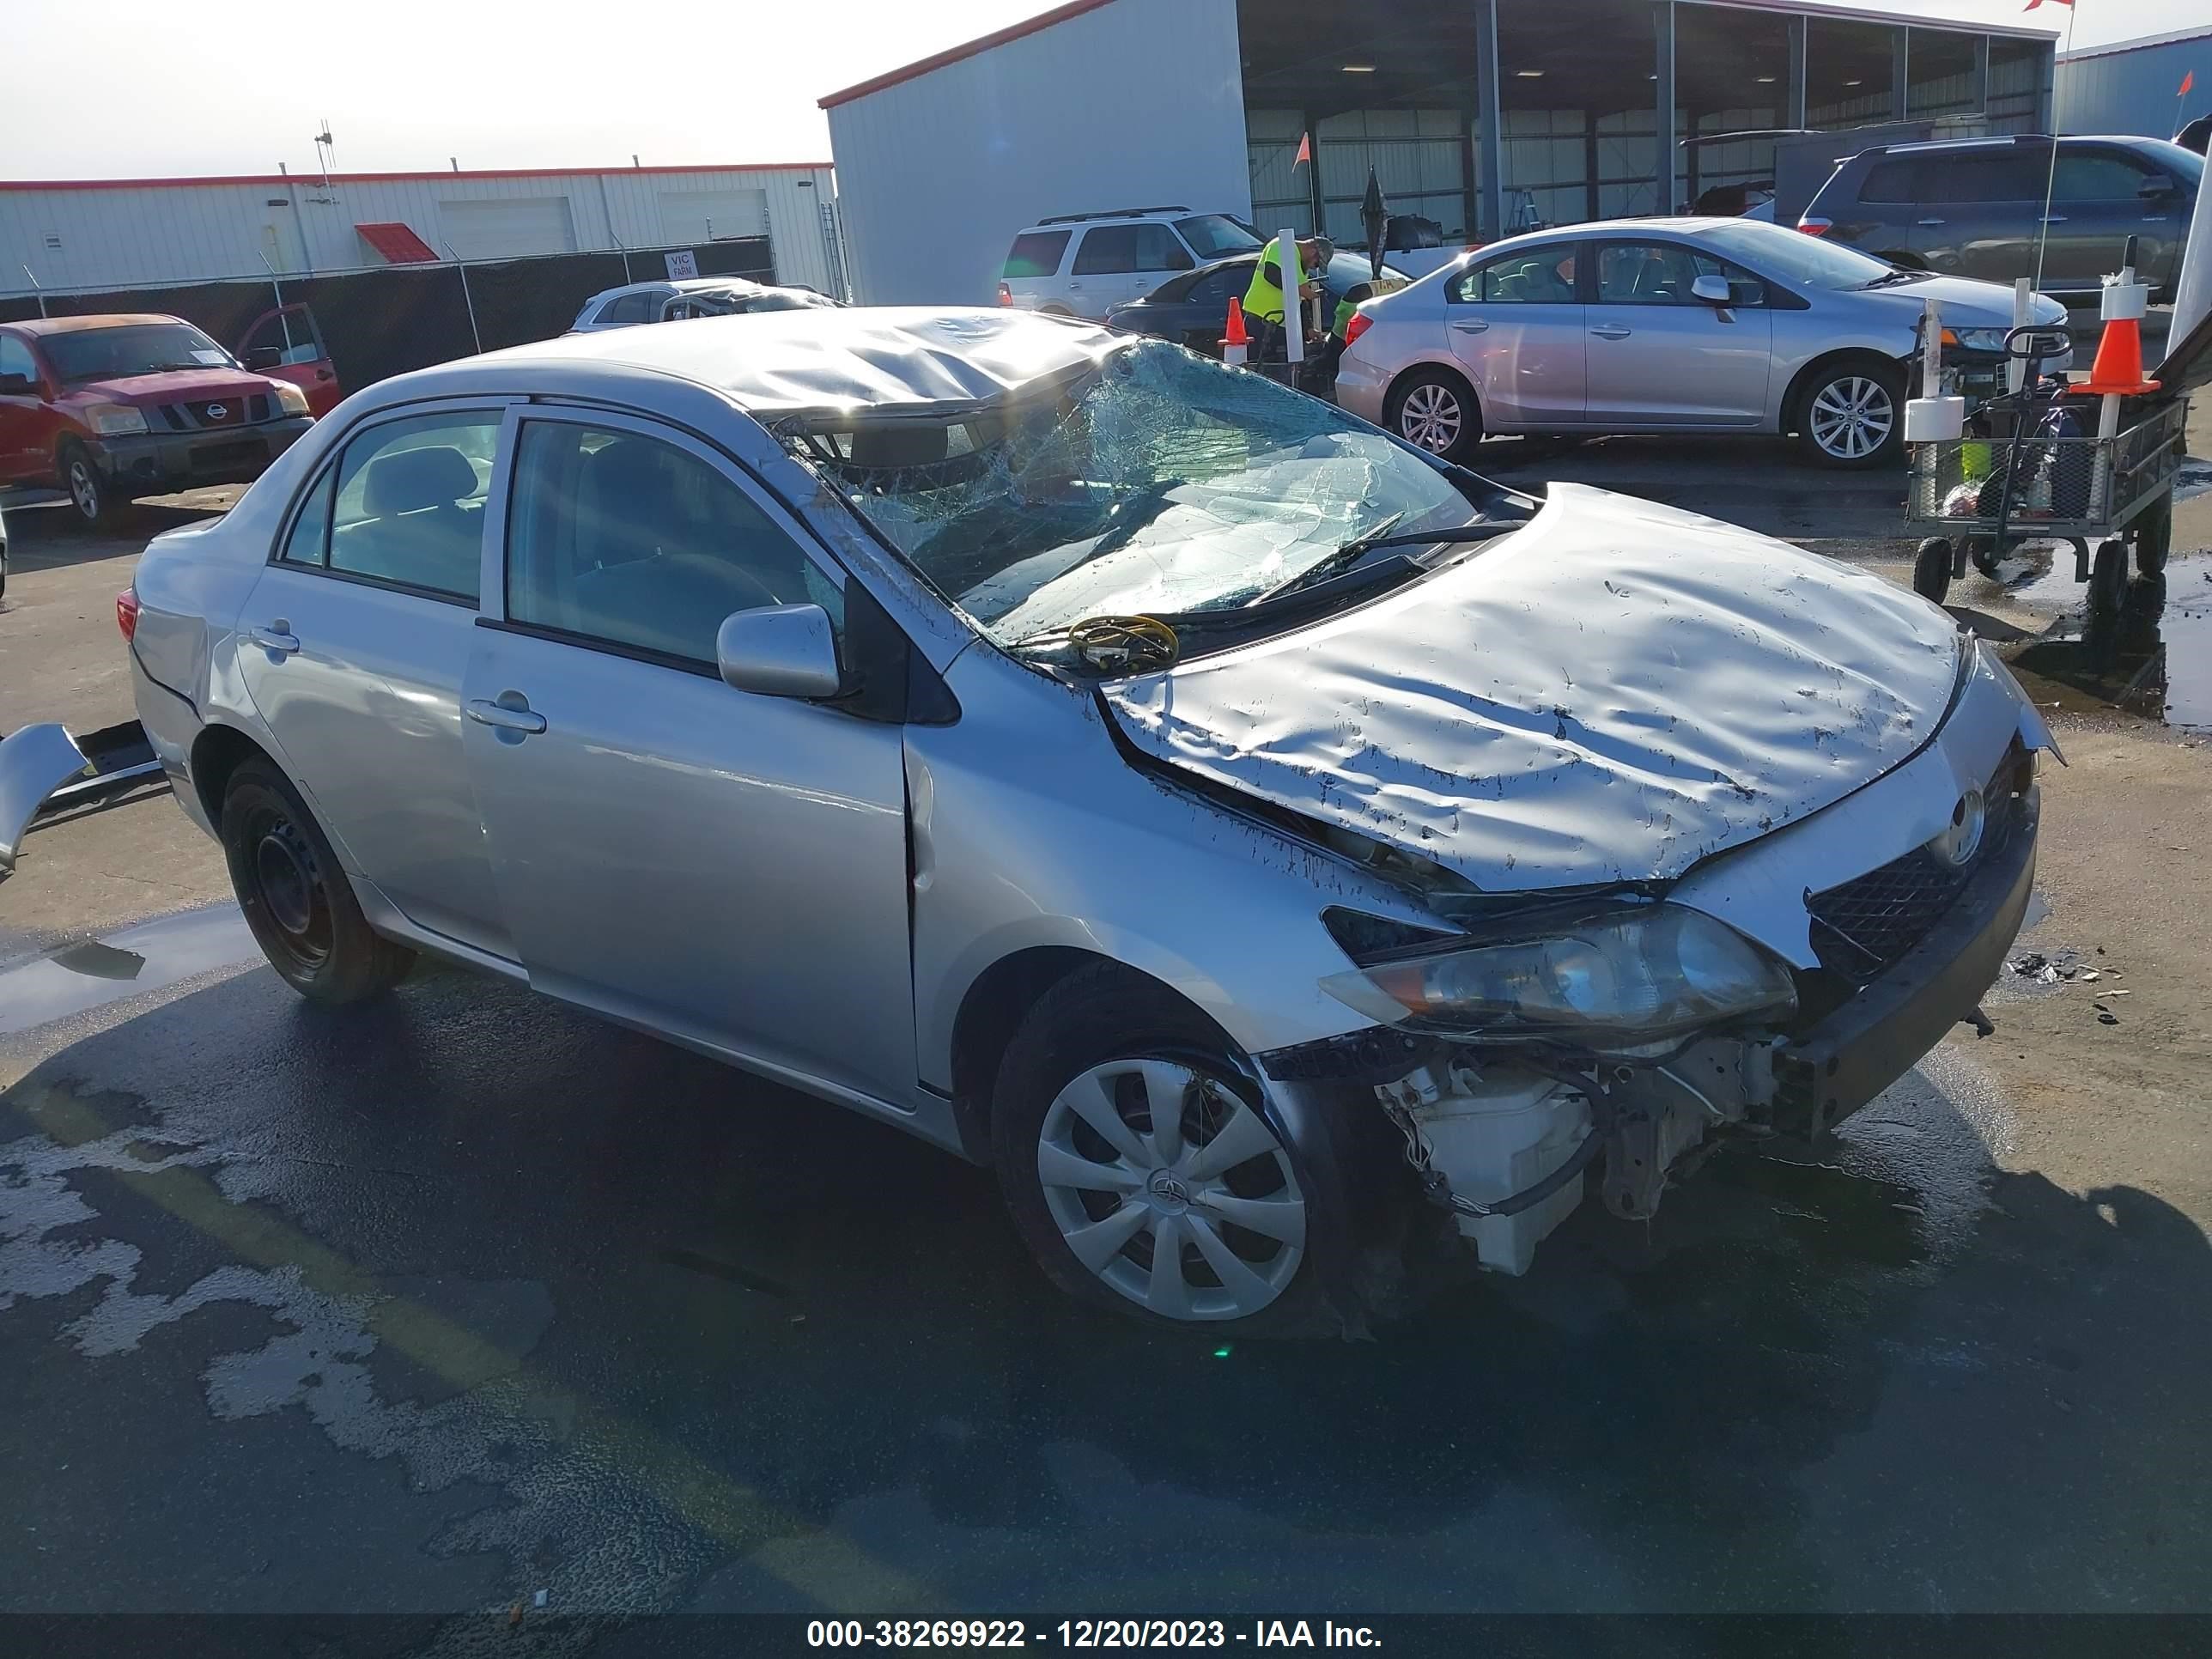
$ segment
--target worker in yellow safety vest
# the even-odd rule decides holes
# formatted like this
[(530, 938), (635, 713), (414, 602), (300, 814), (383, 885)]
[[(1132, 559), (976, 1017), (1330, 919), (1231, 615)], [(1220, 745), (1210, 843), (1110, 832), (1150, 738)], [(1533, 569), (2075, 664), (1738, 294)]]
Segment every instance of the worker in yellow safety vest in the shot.
[(1280, 337), (1286, 319), (1285, 265), (1288, 267), (1291, 289), (1307, 301), (1322, 292), (1318, 281), (1307, 279), (1305, 272), (1317, 265), (1321, 243), (1318, 238), (1295, 239), (1290, 244), (1285, 259), (1280, 235), (1263, 246), (1242, 304), (1247, 319), (1266, 324), (1271, 331), (1263, 335), (1258, 357), (1285, 355)]

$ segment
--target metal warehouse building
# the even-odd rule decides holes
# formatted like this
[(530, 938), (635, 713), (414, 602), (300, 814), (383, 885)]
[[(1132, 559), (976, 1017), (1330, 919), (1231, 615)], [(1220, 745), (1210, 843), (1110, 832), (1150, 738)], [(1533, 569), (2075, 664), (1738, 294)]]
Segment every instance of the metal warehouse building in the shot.
[[(2057, 131), (2068, 133), (2112, 133), (2170, 138), (2188, 121), (2212, 112), (2212, 27), (2133, 40), (2061, 54), (2057, 60), (2056, 87)], [(2186, 98), (2179, 90), (2193, 73), (2193, 84)]]
[[(0, 299), (46, 293), (163, 288), (229, 279), (326, 276), (389, 265), (692, 246), (767, 236), (778, 277), (835, 293), (841, 288), (832, 170), (826, 163), (783, 166), (328, 174), (0, 184)], [(636, 270), (638, 279), (665, 274), (658, 255)]]
[[(1783, 127), (1842, 127), (1894, 119), (1964, 118), (1972, 129), (2000, 132), (2049, 130), (2054, 35), (2043, 29), (1995, 27), (1773, 0), (1075, 0), (1037, 18), (826, 98), (853, 285), (866, 302), (987, 302), (1013, 233), (1045, 216), (1160, 203), (1237, 214), (1266, 228), (1322, 227), (1345, 245), (1360, 241), (1358, 206), (1371, 166), (1395, 211), (1434, 220), (1446, 245), (1490, 239), (1521, 226), (1668, 210), (1716, 184), (1771, 178), (1772, 145), (1764, 139), (1689, 148), (1656, 139)], [(1302, 137), (1310, 135), (1311, 165), (1295, 165)]]

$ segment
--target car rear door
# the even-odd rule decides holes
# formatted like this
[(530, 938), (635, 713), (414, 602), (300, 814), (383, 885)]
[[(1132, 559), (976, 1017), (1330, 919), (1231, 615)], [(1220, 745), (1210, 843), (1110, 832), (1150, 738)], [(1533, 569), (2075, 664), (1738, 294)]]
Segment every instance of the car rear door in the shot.
[(1917, 170), (1923, 199), (1912, 250), (1930, 270), (2009, 285), (2020, 276), (2033, 276), (2049, 149), (2034, 145), (1949, 154), (1934, 151), (1921, 153)]
[(775, 1070), (826, 1079), (872, 1100), (909, 1100), (915, 1080), (902, 729), (825, 704), (738, 691), (721, 681), (714, 664), (716, 630), (730, 613), (774, 603), (819, 603), (843, 635), (844, 579), (798, 524), (743, 471), (696, 438), (631, 415), (536, 404), (509, 417), (504, 588), (494, 592), (466, 670), (465, 739), (499, 888), (531, 983), (556, 995)]
[(320, 823), (356, 869), (413, 923), (497, 957), (512, 956), (462, 746), (461, 684), (476, 636), (486, 509), (504, 405), (493, 401), (389, 413), (353, 431), (291, 506), (285, 530), (240, 617), (239, 670), (291, 776), (302, 784)]
[(247, 368), (298, 386), (307, 397), (310, 414), (319, 418), (334, 408), (343, 396), (332, 362), (309, 307), (294, 303), (265, 313), (244, 333), (234, 353)]
[[(1687, 245), (1669, 241), (1609, 241), (1591, 245), (1595, 272), (1595, 302), (1589, 310), (1585, 417), (1592, 425), (1717, 427), (1756, 425), (1764, 416), (1771, 360), (1772, 326), (1762, 279)], [(1728, 279), (1734, 304), (1721, 307), (1697, 299), (1691, 285), (1701, 275)]]
[(1139, 296), (1138, 264), (1140, 225), (1121, 222), (1096, 225), (1083, 232), (1065, 286), (1066, 302), (1077, 314), (1093, 320), (1102, 319), (1111, 307)]
[(1471, 266), (1446, 283), (1445, 343), (1475, 388), (1486, 429), (1495, 430), (1578, 425), (1585, 417), (1588, 311), (1577, 288), (1581, 245), (1562, 241), (1507, 254)]

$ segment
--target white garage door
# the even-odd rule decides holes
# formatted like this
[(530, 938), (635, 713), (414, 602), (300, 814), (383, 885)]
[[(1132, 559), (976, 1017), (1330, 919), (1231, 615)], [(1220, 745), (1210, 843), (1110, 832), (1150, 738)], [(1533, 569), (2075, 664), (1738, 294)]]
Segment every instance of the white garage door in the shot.
[(757, 188), (659, 193), (659, 202), (664, 242), (674, 246), (769, 234), (765, 191)]
[(484, 258), (574, 252), (577, 246), (568, 197), (553, 197), (440, 202), (441, 230), (459, 258)]

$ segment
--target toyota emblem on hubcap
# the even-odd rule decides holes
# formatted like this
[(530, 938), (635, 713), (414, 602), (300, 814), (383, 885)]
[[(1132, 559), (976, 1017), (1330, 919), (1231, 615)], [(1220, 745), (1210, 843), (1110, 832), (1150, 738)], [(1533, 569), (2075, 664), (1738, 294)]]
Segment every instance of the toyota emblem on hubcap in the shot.
[(1954, 810), (1950, 824), (1926, 844), (1929, 851), (1941, 861), (1954, 868), (1962, 868), (1974, 858), (1984, 836), (1986, 818), (1984, 798), (1980, 791), (1970, 789), (1960, 797)]

